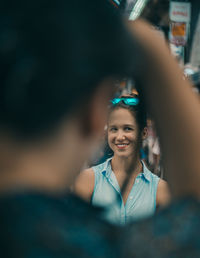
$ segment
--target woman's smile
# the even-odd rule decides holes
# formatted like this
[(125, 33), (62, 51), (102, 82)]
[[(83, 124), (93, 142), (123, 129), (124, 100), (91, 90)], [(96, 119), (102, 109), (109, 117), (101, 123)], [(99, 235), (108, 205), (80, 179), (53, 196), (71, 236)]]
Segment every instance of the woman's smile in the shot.
[(129, 143), (117, 143), (114, 145), (116, 145), (118, 149), (122, 150), (126, 149), (129, 145)]

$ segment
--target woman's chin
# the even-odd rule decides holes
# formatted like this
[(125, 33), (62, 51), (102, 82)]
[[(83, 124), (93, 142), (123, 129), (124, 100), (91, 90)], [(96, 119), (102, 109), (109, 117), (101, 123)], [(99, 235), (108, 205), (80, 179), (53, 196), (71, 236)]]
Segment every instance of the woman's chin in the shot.
[(130, 152), (124, 151), (119, 151), (115, 152), (115, 155), (121, 158), (127, 158), (131, 155)]

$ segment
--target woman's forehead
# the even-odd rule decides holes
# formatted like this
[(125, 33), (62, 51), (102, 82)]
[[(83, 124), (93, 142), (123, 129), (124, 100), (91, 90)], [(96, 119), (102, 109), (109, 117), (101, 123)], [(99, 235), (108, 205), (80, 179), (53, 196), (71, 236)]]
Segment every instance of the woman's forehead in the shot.
[(111, 124), (131, 124), (135, 125), (136, 122), (135, 117), (133, 113), (127, 109), (123, 108), (119, 108), (117, 109), (112, 111), (109, 116), (108, 121), (109, 126)]

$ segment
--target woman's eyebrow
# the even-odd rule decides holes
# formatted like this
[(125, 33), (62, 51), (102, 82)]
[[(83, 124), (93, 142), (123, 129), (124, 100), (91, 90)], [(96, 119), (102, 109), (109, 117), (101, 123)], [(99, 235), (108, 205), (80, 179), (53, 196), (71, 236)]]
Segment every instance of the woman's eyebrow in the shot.
[(122, 126), (126, 126), (135, 128), (135, 126), (131, 124), (125, 124)]
[(112, 127), (117, 127), (117, 125), (115, 124), (111, 124), (107, 126), (109, 127), (107, 128)]

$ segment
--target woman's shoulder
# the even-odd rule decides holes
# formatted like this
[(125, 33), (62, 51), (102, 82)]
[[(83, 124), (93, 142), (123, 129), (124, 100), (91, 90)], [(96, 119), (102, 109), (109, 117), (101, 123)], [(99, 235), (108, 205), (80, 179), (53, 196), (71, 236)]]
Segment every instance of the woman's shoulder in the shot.
[(161, 179), (160, 179), (158, 184), (157, 191), (157, 206), (165, 206), (169, 203), (171, 199), (171, 195), (170, 190), (168, 184), (165, 180)]
[(163, 206), (167, 205), (170, 201), (171, 197), (170, 191), (167, 182), (151, 172), (144, 163), (144, 171), (143, 171), (146, 178), (149, 179), (149, 180), (156, 191), (156, 205), (159, 206)]
[(73, 189), (75, 194), (79, 195), (80, 196), (87, 201), (91, 201), (91, 199), (94, 189), (96, 182), (98, 182), (100, 180), (101, 176), (100, 176), (103, 171), (106, 171), (109, 164), (109, 161), (112, 159), (107, 159), (106, 161), (100, 164), (84, 170), (79, 174), (75, 181)]
[(88, 182), (90, 182), (94, 180), (94, 172), (93, 168), (89, 168), (84, 170), (78, 175), (76, 182), (79, 183), (80, 181), (81, 185), (83, 182), (85, 186), (87, 183)]
[(90, 201), (94, 188), (95, 181), (95, 177), (94, 173), (93, 168), (90, 168), (83, 170), (79, 175), (75, 181), (73, 189), (75, 194), (76, 194), (79, 196), (80, 196), (87, 201)]

